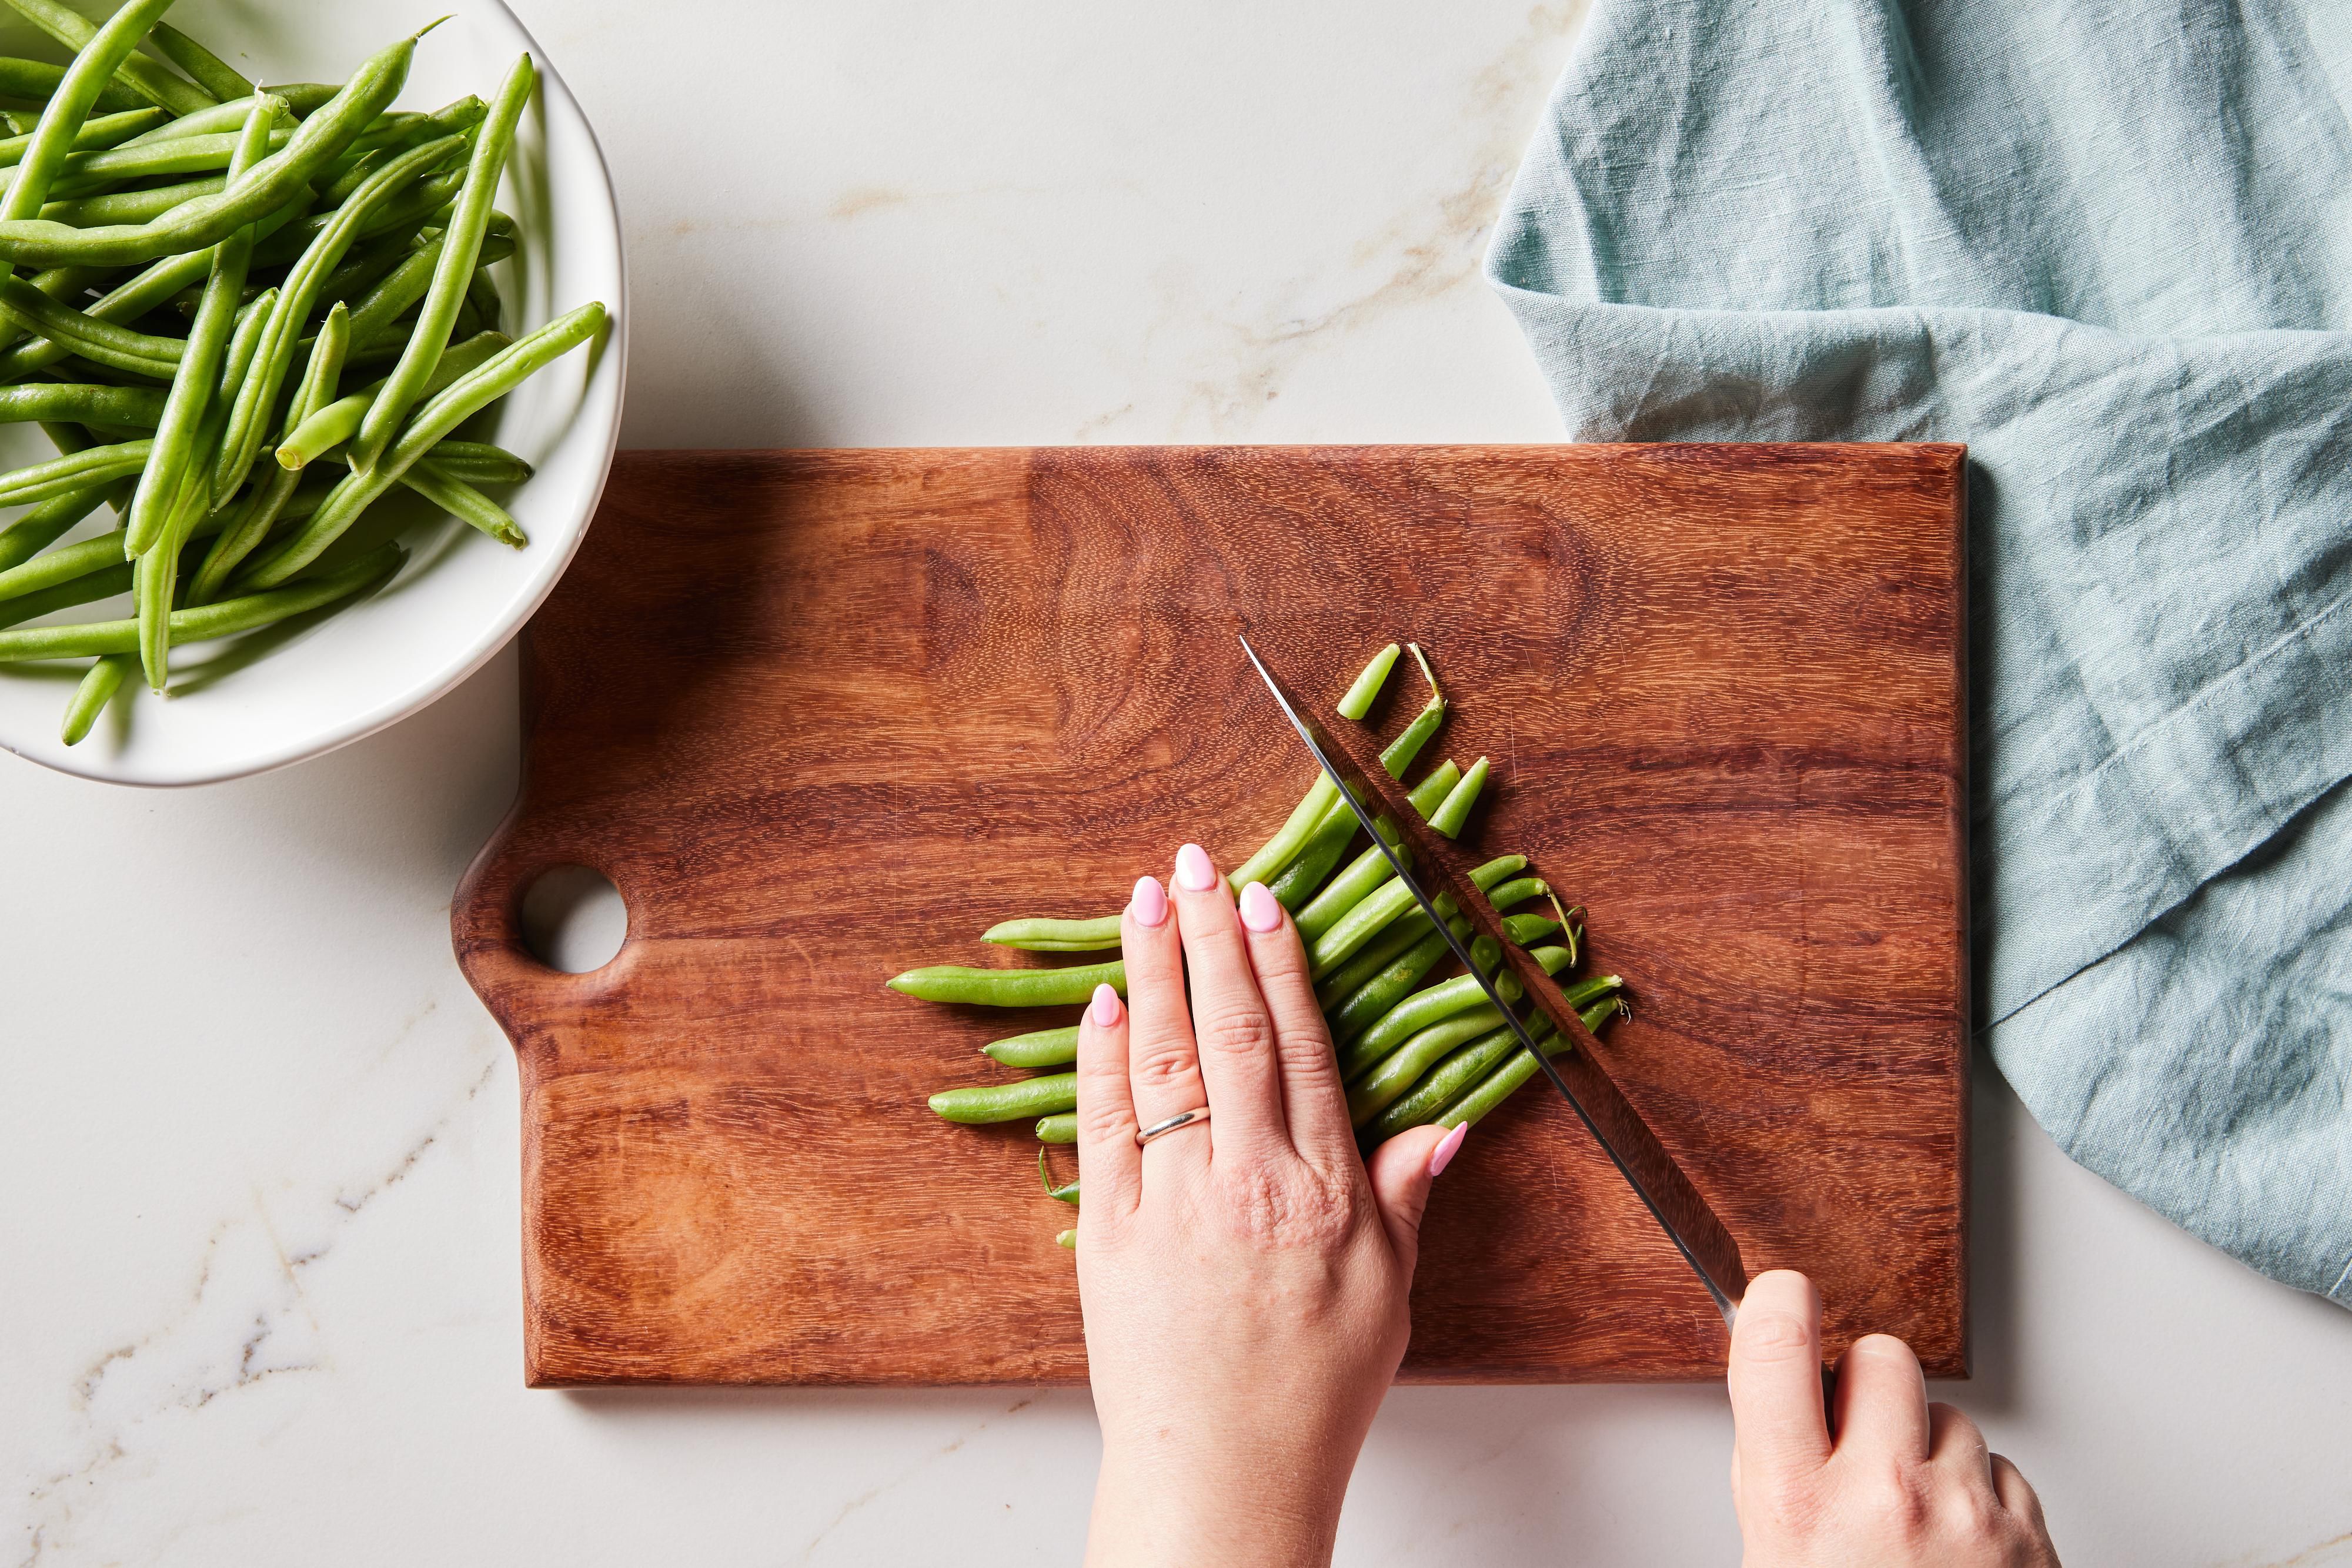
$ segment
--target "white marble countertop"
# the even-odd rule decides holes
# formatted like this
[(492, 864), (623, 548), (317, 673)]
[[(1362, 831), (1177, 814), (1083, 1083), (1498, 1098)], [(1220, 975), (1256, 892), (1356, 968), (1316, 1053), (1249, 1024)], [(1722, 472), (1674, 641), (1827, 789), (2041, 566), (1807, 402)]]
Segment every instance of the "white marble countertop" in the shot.
[[(515, 668), (509, 655), (426, 714), (331, 758), (250, 781), (177, 794), (121, 792), (0, 758), (0, 947), (6, 978), (0, 1148), (0, 1564), (825, 1563), (1074, 1562), (1082, 1538), (1097, 1438), (1083, 1393), (530, 1393), (520, 1384), (516, 1081), (510, 1052), (451, 961), (447, 898), (516, 788)], [(1056, 0), (997, 5), (520, 2), (604, 136), (629, 227), (635, 314), (627, 444), (738, 445), (1556, 438), (1558, 423), (1514, 328), (1476, 277), (1484, 235), (1580, 14), (1517, 0), (1123, 7)], [(2068, 1164), (1981, 1069), (1975, 1155), (1976, 1381), (1950, 1388), (2038, 1484), (2070, 1565), (2352, 1563), (2352, 1315), (2258, 1279)], [(1372, 1436), (1340, 1540), (1342, 1563), (1733, 1563), (1720, 1388), (1409, 1390), (1392, 1395)]]

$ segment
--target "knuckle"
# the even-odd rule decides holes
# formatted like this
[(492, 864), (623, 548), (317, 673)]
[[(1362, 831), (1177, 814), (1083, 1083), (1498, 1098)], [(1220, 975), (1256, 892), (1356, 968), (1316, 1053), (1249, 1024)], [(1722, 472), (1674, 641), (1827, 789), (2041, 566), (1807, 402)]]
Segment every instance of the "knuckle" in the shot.
[(1351, 1186), (1325, 1177), (1304, 1166), (1284, 1166), (1255, 1165), (1228, 1175), (1223, 1180), (1224, 1208), (1238, 1234), (1262, 1243), (1325, 1247), (1336, 1245), (1352, 1230), (1356, 1217)]
[(1112, 1097), (1106, 1095), (1091, 1095), (1081, 1092), (1076, 1112), (1081, 1134), (1088, 1141), (1098, 1143), (1110, 1141), (1122, 1136), (1129, 1136), (1129, 1120), (1125, 1109)]
[(1204, 1056), (1235, 1057), (1264, 1056), (1271, 1051), (1276, 1035), (1271, 1021), (1263, 1012), (1236, 1009), (1208, 1019), (1199, 1028), (1200, 1050)]
[(1921, 1536), (1932, 1515), (1930, 1486), (1925, 1467), (1889, 1459), (1869, 1464), (1853, 1478), (1854, 1500), (1869, 1518), (1895, 1538), (1908, 1541)]
[(1161, 1034), (1147, 1040), (1131, 1042), (1129, 1069), (1131, 1080), (1137, 1084), (1156, 1087), (1169, 1086), (1185, 1081), (1196, 1071), (1197, 1061), (1191, 1041), (1179, 1035)]
[(1744, 1358), (1761, 1363), (1780, 1363), (1796, 1359), (1810, 1359), (1813, 1354), (1811, 1330), (1803, 1320), (1791, 1313), (1769, 1311), (1751, 1316), (1743, 1315), (1738, 1322), (1738, 1347)]

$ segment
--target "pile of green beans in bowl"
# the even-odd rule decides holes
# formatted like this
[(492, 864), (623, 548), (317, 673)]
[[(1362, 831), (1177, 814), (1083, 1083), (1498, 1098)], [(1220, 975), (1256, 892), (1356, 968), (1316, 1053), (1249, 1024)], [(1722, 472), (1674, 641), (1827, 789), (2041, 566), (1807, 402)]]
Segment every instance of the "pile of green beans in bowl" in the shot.
[[(0, 661), (92, 660), (61, 721), (65, 742), (78, 744), (138, 668), (151, 690), (165, 689), (173, 646), (246, 632), (352, 601), (389, 580), (404, 561), (394, 508), (370, 510), (395, 487), (513, 549), (528, 540), (493, 492), (530, 478), (526, 461), (460, 432), (476, 415), (604, 329), (607, 307), (592, 301), (518, 339), (505, 335), (492, 266), (515, 250), (517, 225), (493, 201), (538, 78), (529, 56), (518, 58), (488, 101), (470, 96), (426, 113), (393, 110), (428, 26), (370, 56), (341, 84), (254, 85), (201, 43), (161, 22), (172, 0), (130, 0), (100, 25), (56, 0), (5, 1), (75, 55), (67, 66), (0, 57), (0, 100), (9, 136), (0, 141), (0, 421), (38, 423), (59, 455), (0, 476), (0, 505), (26, 507), (0, 532)], [(49, 616), (129, 592), (128, 617), (59, 625)], [(67, 541), (104, 504), (119, 521), (110, 531)]]
[[(1295, 917), (1334, 1041), (1353, 1124), (1364, 1151), (1414, 1125), (1475, 1124), (1537, 1074), (1537, 1062), (1451, 949), (1327, 779), (1318, 779), (1274, 836), (1227, 876), (1234, 891), (1260, 881)], [(1075, 1206), (1081, 1200), (1079, 1181), (1057, 1182), (1046, 1145), (1075, 1143), (1076, 1022), (994, 1040), (981, 1049), (996, 1064), (1033, 1074), (941, 1090), (929, 1106), (949, 1123), (993, 1124), (1035, 1119), (1039, 1178), (1048, 1197)], [(1589, 1030), (1630, 1011), (1620, 976), (1575, 977), (1582, 937), (1580, 908), (1565, 906), (1521, 854), (1503, 854), (1478, 866), (1470, 879), (1502, 916), (1507, 935), (1555, 976)], [(1101, 982), (1125, 992), (1124, 964), (1114, 959), (1057, 967), (930, 967), (910, 970), (888, 981), (890, 988), (925, 1001), (989, 1007), (1082, 1006)], [(1004, 947), (1050, 953), (1108, 952), (1120, 943), (1117, 913), (1089, 918), (1020, 917), (992, 926), (982, 939)], [(1489, 781), (1490, 764), (1483, 756), (1467, 768), (1444, 759), (1409, 790), (1411, 801), (1436, 832), (1456, 839)], [(1428, 687), (1427, 700), (1381, 753), (1389, 775), (1402, 782), (1442, 727), (1448, 704), (1421, 648), (1411, 653)], [(1392, 643), (1375, 654), (1337, 705), (1345, 720), (1364, 720), (1404, 652)], [(1520, 984), (1500, 968), (1501, 950), (1484, 935), (1470, 943), (1473, 957), (1508, 1004), (1523, 1000)], [(1539, 1016), (1525, 1020), (1546, 1055), (1570, 1048)], [(1471, 926), (1439, 898), (1455, 936), (1466, 939)], [(1074, 1247), (1075, 1230), (1063, 1229), (1056, 1241)]]

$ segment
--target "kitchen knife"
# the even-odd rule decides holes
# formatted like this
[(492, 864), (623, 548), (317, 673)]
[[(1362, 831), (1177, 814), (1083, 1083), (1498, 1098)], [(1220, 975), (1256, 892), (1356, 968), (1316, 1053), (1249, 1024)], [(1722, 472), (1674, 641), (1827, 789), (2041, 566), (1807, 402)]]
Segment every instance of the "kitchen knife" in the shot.
[[(1328, 734), (1243, 635), (1242, 646), (1282, 711), (1328, 778), (1448, 945), (1672, 1241), (1707, 1291), (1728, 1327), (1748, 1281), (1737, 1243), (1614, 1082), (1593, 1051), (1594, 1038), (1539, 963), (1506, 936), (1500, 917), (1466, 876), (1466, 857), (1428, 826), (1366, 741)], [(1472, 959), (1469, 949), (1408, 866), (1407, 854), (1476, 932), (1494, 938), (1531, 1001), (1573, 1047), (1556, 1061), (1538, 1047), (1528, 1030)], [(1374, 825), (1376, 812), (1394, 825), (1398, 844), (1392, 845)]]

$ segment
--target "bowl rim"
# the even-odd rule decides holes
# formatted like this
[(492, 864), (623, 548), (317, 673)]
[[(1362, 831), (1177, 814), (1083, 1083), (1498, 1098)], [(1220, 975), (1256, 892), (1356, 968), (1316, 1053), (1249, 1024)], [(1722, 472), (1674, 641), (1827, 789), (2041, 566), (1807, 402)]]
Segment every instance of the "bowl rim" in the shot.
[(615, 459), (627, 392), (627, 343), (630, 314), (628, 257), (611, 167), (594, 127), (547, 52), (505, 0), (482, 0), (483, 9), (496, 12), (520, 36), (538, 68), (541, 94), (560, 94), (584, 132), (604, 194), (603, 221), (608, 224), (617, 280), (603, 352), (612, 357), (614, 390), (594, 480), (586, 492), (583, 517), (538, 587), (508, 621), (482, 632), (436, 673), (428, 673), (405, 694), (277, 747), (259, 750), (226, 767), (205, 767), (180, 776), (128, 776), (105, 770), (97, 753), (85, 759), (69, 751), (60, 758), (31, 754), (0, 743), (0, 748), (19, 758), (68, 776), (133, 789), (184, 789), (250, 778), (322, 756), (380, 732), (429, 706), (471, 677), (520, 633), (568, 570), (595, 517)]

